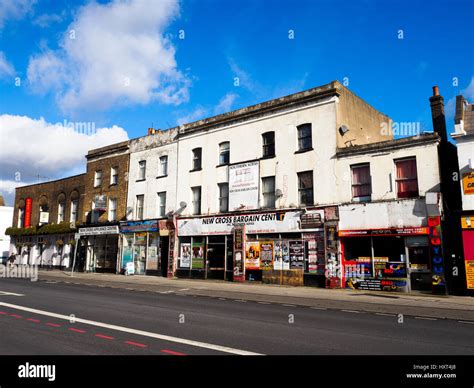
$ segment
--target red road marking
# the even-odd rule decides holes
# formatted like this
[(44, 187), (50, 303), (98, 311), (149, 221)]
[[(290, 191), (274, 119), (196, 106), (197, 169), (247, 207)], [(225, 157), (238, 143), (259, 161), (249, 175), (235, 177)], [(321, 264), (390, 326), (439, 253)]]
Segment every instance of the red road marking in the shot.
[(83, 330), (74, 328), (70, 328), (67, 330), (73, 331), (79, 333), (84, 333), (87, 331)]
[(162, 350), (161, 351), (161, 352), (172, 355), (179, 356), (186, 356), (186, 354), (181, 353), (170, 350), (164, 349)]
[(148, 346), (144, 344), (143, 344), (130, 341), (125, 341), (125, 343), (131, 345), (140, 347), (144, 348)]
[(8, 313), (3, 311), (0, 311), (0, 315), (8, 315)]
[(105, 339), (112, 340), (115, 338), (113, 337), (112, 337), (100, 334), (95, 334), (95, 336), (101, 338)]
[(28, 318), (27, 321), (36, 322), (34, 323), (38, 323), (41, 321), (36, 319), (30, 318)]
[(22, 316), (14, 314), (10, 314), (11, 317), (17, 318), (21, 319), (19, 318), (24, 318)]
[(52, 323), (46, 323), (47, 326), (56, 327), (61, 327), (61, 325)]

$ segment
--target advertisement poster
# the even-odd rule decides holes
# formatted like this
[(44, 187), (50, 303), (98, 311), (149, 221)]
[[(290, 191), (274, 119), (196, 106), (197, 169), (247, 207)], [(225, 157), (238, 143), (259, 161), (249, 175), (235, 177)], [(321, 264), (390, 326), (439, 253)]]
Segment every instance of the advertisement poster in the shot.
[(124, 269), (126, 268), (128, 263), (132, 263), (133, 265), (133, 257), (132, 250), (131, 246), (125, 246), (123, 247), (122, 262), (122, 268)]
[(289, 263), (289, 246), (288, 241), (274, 241), (274, 270), (288, 270), (290, 266)]
[(146, 269), (149, 270), (158, 270), (158, 260), (157, 247), (155, 246), (149, 246), (148, 249), (148, 253), (146, 265)]
[(260, 268), (260, 257), (259, 242), (247, 242), (246, 245), (245, 268), (247, 270), (259, 270)]
[(259, 189), (259, 161), (243, 163), (229, 166), (229, 210), (232, 211), (239, 209), (244, 205), (246, 209), (258, 209)]
[(474, 195), (474, 172), (469, 172), (471, 173), (467, 173), (463, 174), (463, 179), (462, 177), (463, 185), (463, 190), (465, 195)]
[(180, 264), (180, 268), (190, 268), (191, 262), (191, 244), (189, 243), (182, 243), (181, 245)]
[(260, 242), (260, 269), (265, 270), (272, 270), (273, 268), (273, 248), (274, 244), (272, 240), (267, 242)]
[(366, 278), (363, 279), (359, 278), (351, 278), (346, 280), (346, 288), (361, 290), (382, 291), (407, 291), (408, 284), (407, 283), (407, 279), (392, 279), (386, 278), (382, 279)]
[(466, 275), (467, 287), (469, 289), (474, 289), (474, 260), (465, 260)]
[(304, 242), (300, 240), (291, 240), (293, 241), (289, 241), (289, 247), (290, 265), (290, 269), (299, 269), (303, 270), (304, 268)]
[(305, 260), (307, 264), (305, 268), (309, 273), (318, 274), (324, 274), (324, 268), (325, 264), (324, 257), (324, 250), (322, 255), (318, 255), (318, 245), (322, 245), (324, 247), (323, 243), (324, 239), (323, 233), (321, 237), (318, 242), (319, 235), (315, 234), (304, 234), (303, 237), (305, 244), (305, 248), (306, 256)]
[(202, 242), (193, 242), (192, 249), (192, 269), (204, 269), (204, 246)]

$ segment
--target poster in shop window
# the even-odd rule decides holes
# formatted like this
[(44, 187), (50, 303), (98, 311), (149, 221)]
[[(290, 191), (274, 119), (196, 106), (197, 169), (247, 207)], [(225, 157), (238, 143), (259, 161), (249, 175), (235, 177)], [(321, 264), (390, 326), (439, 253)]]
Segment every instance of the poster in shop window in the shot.
[(272, 270), (273, 268), (273, 245), (274, 247), (273, 241), (267, 241), (263, 242), (264, 241), (260, 242), (260, 269), (265, 270)]
[(182, 243), (181, 245), (180, 264), (180, 268), (190, 268), (191, 262), (191, 244), (189, 243)]
[(192, 249), (192, 269), (204, 269), (204, 246), (202, 242), (193, 242)]
[(260, 251), (259, 242), (247, 242), (246, 245), (245, 268), (247, 270), (259, 270), (260, 268)]
[(289, 253), (289, 246), (288, 241), (275, 241), (274, 246), (274, 270), (289, 270), (290, 266)]
[(158, 254), (157, 247), (155, 246), (149, 246), (148, 249), (148, 254), (146, 264), (146, 269), (149, 270), (158, 270)]
[(290, 269), (299, 269), (303, 270), (304, 268), (304, 245), (303, 241), (299, 240), (291, 240), (293, 241), (289, 241), (289, 247), (290, 265)]

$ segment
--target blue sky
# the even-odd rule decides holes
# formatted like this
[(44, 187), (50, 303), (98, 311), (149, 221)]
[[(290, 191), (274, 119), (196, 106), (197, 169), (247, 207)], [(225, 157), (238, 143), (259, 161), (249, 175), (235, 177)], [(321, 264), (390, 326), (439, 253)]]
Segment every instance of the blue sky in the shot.
[[(43, 138), (28, 137), (34, 145), (49, 139), (43, 156), (31, 145), (23, 150), (31, 156), (8, 153), (8, 161), (0, 158), (0, 191), (11, 191), (14, 172), (23, 172), (22, 182), (29, 183), (36, 174), (53, 178), (84, 170), (83, 151), (92, 145), (145, 135), (148, 127), (166, 128), (338, 80), (347, 82), (350, 89), (376, 108), (399, 122), (420, 122), (423, 130), (432, 130), (428, 99), (433, 85), (438, 85), (447, 105), (448, 128), (452, 128), (454, 97), (461, 93), (473, 100), (474, 2), (453, 0), (415, 1), (244, 1), (160, 0), (144, 2), (140, 0), (118, 1), (4, 0), (0, 6), (0, 116), (0, 136), (13, 148), (20, 146), (28, 131), (40, 132)], [(105, 129), (100, 135), (77, 138), (72, 145), (51, 135), (51, 124), (64, 121), (94, 123), (95, 127)], [(55, 168), (48, 165), (51, 153), (58, 152)], [(27, 172), (22, 165), (26, 161), (30, 167)], [(294, 31), (294, 39), (289, 39), (289, 30)], [(19, 76), (22, 85), (14, 85)], [(77, 35), (71, 40), (71, 29)], [(234, 86), (236, 76), (240, 85)]]

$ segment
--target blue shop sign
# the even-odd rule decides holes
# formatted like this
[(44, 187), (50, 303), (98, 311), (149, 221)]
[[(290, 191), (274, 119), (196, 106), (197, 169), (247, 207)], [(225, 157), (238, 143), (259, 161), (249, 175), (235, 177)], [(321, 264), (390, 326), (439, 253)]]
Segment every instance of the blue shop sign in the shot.
[(129, 221), (120, 223), (120, 231), (123, 233), (146, 232), (158, 232), (159, 230), (158, 224), (158, 220), (147, 220), (143, 221)]

